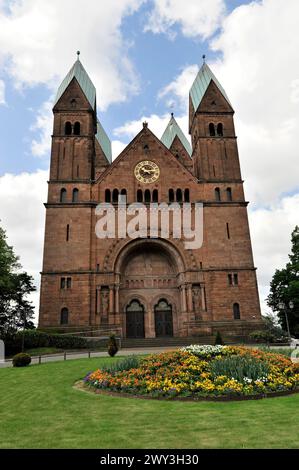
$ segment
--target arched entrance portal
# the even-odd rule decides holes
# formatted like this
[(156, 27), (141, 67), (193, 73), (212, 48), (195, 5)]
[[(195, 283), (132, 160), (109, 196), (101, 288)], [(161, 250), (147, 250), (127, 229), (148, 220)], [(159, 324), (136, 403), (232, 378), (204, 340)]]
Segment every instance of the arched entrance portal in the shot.
[(160, 299), (157, 305), (156, 304), (154, 309), (155, 317), (155, 327), (156, 337), (169, 337), (173, 336), (173, 324), (172, 305), (168, 303), (166, 299)]
[[(175, 247), (164, 240), (159, 239), (155, 240), (137, 240), (130, 243), (121, 250), (113, 270), (119, 274), (119, 291), (118, 295), (119, 309), (122, 314), (120, 320), (125, 337), (141, 337), (140, 330), (143, 326), (142, 334), (147, 338), (153, 338), (157, 336), (179, 336), (186, 318), (186, 308), (183, 299), (184, 291), (180, 288), (185, 268), (183, 259)], [(136, 313), (130, 313), (133, 307), (144, 314), (138, 317)], [(141, 325), (133, 326), (140, 318), (145, 322)], [(133, 300), (139, 302), (138, 307), (136, 303), (130, 305)]]
[(129, 338), (144, 338), (145, 334), (144, 325), (144, 307), (139, 301), (134, 299), (129, 304), (126, 309), (126, 336)]

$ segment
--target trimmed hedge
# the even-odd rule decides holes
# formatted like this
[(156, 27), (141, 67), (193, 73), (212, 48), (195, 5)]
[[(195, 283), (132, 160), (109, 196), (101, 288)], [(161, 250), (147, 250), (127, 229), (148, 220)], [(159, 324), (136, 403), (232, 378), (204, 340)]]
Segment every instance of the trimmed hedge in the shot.
[[(26, 349), (30, 349), (46, 347), (53, 347), (61, 349), (84, 349), (88, 347), (88, 343), (87, 339), (81, 337), (69, 335), (51, 334), (43, 332), (36, 330), (27, 330), (24, 332), (25, 336), (24, 344)], [(21, 351), (22, 347), (22, 340), (23, 332), (19, 331), (13, 335), (7, 336), (3, 339), (5, 343), (5, 350), (7, 355), (15, 354)]]
[(17, 353), (13, 358), (13, 367), (24, 367), (28, 366), (31, 362), (31, 356), (25, 353)]

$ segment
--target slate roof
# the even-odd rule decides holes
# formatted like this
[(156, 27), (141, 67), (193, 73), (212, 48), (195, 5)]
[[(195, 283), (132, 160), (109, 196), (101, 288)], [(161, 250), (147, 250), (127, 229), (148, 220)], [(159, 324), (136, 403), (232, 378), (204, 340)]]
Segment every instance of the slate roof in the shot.
[(188, 140), (182, 130), (173, 116), (172, 116), (160, 140), (169, 150), (176, 136), (178, 137), (182, 144), (185, 148), (189, 155), (190, 156), (192, 155), (192, 151), (191, 146)]
[(96, 107), (96, 89), (87, 73), (79, 59), (77, 59), (67, 75), (62, 82), (58, 89), (54, 103), (54, 107), (55, 106), (73, 79), (76, 78), (83, 92), (91, 106), (95, 111)]
[(112, 155), (111, 142), (108, 136), (102, 126), (98, 119), (97, 121), (97, 131), (96, 138), (99, 144), (109, 163), (113, 162), (112, 161)]
[(190, 94), (195, 111), (197, 110), (204, 96), (212, 79), (222, 94), (231, 106), (231, 104), (228, 97), (224, 89), (211, 70), (207, 64), (204, 62), (198, 73), (196, 77), (190, 90)]

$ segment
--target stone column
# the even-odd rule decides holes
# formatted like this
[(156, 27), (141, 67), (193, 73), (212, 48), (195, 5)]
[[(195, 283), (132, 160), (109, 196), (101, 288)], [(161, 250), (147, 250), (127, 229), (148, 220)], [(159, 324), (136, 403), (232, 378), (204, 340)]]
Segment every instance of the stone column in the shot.
[(115, 296), (114, 300), (115, 304), (114, 308), (115, 316), (115, 321), (118, 325), (120, 323), (119, 306), (119, 285), (116, 285), (115, 288)]
[(187, 308), (186, 301), (186, 287), (187, 286), (183, 285), (181, 287), (181, 304), (182, 312), (186, 312)]
[(116, 314), (119, 314), (119, 285), (116, 285), (115, 288), (115, 307), (114, 309)]
[(114, 312), (114, 286), (112, 285), (110, 286), (109, 287), (109, 314), (113, 314)]
[(187, 291), (188, 307), (188, 311), (191, 312), (193, 311), (193, 307), (192, 294), (192, 284), (188, 284), (187, 289), (188, 289)]
[(114, 308), (114, 287), (115, 286), (111, 285), (109, 287), (109, 318), (108, 322), (111, 326), (112, 325), (115, 323)]
[(96, 315), (100, 315), (101, 313), (101, 287), (97, 287), (96, 290), (96, 307), (97, 305), (96, 311)]
[(145, 337), (148, 338), (155, 338), (156, 336), (155, 329), (154, 312), (150, 309), (146, 312), (145, 313)]
[(202, 310), (206, 311), (206, 302), (205, 289), (204, 285), (201, 284), (200, 286), (201, 290), (201, 298)]

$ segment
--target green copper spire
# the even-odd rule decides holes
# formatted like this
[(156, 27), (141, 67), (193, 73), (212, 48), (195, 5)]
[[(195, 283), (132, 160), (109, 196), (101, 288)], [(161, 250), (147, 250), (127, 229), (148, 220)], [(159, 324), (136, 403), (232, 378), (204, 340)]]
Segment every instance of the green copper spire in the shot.
[(212, 80), (218, 88), (229, 104), (231, 104), (225, 91), (205, 61), (204, 61), (196, 77), (190, 90), (190, 94), (195, 112), (197, 110), (207, 90), (209, 85)]
[(189, 142), (184, 134), (182, 130), (173, 116), (172, 112), (171, 118), (161, 138), (161, 141), (169, 150), (176, 136), (178, 137), (182, 144), (185, 148), (190, 157), (192, 153), (190, 142), (189, 144)]
[(96, 138), (99, 144), (109, 163), (113, 162), (112, 161), (112, 157), (111, 142), (108, 136), (102, 126), (100, 122), (97, 120), (97, 131)]
[(78, 50), (77, 55), (78, 56), (76, 61), (69, 72), (60, 85), (54, 102), (54, 106), (55, 106), (71, 82), (73, 78), (76, 78), (83, 92), (91, 106), (96, 111), (96, 89), (83, 66), (79, 58), (80, 53)]

